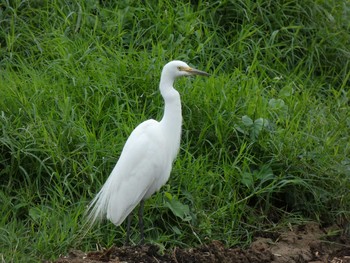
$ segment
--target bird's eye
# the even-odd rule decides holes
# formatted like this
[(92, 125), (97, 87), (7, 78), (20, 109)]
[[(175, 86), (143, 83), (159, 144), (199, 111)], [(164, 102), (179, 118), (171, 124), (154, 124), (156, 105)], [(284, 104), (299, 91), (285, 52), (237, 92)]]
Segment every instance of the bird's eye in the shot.
[(178, 66), (177, 68), (180, 72), (182, 69), (182, 67)]

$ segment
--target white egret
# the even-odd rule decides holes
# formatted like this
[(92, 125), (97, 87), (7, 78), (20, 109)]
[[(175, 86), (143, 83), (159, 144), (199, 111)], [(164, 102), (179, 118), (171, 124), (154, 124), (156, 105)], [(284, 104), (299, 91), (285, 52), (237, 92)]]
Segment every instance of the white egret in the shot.
[(100, 191), (92, 201), (89, 206), (88, 220), (91, 225), (96, 221), (106, 216), (111, 222), (117, 226), (121, 224), (128, 215), (126, 244), (129, 242), (130, 228), (130, 224), (133, 210), (140, 202), (139, 217), (139, 223), (141, 234), (141, 244), (144, 240), (143, 225), (143, 212), (144, 200), (148, 198), (165, 184), (169, 178), (173, 162), (177, 155), (179, 149), (182, 123), (181, 102), (179, 93), (174, 89), (173, 84), (176, 78), (183, 76), (199, 75), (208, 76), (208, 73), (190, 67), (184, 62), (175, 60), (166, 64), (162, 70), (159, 88), (162, 96), (164, 100), (165, 106), (163, 118), (159, 122), (152, 119), (145, 121), (137, 126), (133, 131), (127, 140), (118, 161), (107, 180)]

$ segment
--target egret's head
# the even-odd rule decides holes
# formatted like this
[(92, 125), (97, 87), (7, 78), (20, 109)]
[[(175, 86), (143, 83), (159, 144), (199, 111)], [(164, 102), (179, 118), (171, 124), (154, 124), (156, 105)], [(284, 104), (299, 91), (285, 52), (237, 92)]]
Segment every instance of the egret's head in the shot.
[(205, 76), (209, 76), (209, 74), (203, 71), (202, 71), (192, 68), (189, 66), (184, 62), (176, 60), (170, 62), (165, 65), (163, 71), (167, 72), (167, 74), (171, 75), (176, 78), (177, 77), (185, 76), (200, 75)]

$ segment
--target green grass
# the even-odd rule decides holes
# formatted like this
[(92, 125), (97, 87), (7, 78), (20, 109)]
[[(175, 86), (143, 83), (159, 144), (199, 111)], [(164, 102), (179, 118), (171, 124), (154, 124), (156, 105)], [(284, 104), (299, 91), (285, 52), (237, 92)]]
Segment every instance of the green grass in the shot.
[[(103, 222), (84, 234), (83, 225), (86, 206), (103, 184), (117, 160), (124, 143), (135, 126), (143, 120), (162, 117), (163, 102), (157, 88), (162, 65), (173, 59), (180, 59), (213, 75), (208, 78), (182, 79), (175, 84), (182, 96), (184, 121), (181, 149), (168, 184), (145, 203), (146, 240), (165, 249), (174, 246), (188, 247), (218, 239), (228, 246), (249, 244), (255, 234), (280, 228), (289, 223), (297, 224), (307, 220), (316, 220), (322, 224), (348, 221), (350, 208), (349, 109), (350, 8), (347, 1), (266, 1), (170, 2), (140, 4), (132, 1), (17, 1), (0, 4), (0, 147), (0, 254), (3, 262), (35, 262), (45, 259), (53, 259), (73, 248), (88, 250), (124, 242), (125, 226), (116, 228), (109, 222)], [(139, 236), (135, 218), (132, 240), (137, 244)]]

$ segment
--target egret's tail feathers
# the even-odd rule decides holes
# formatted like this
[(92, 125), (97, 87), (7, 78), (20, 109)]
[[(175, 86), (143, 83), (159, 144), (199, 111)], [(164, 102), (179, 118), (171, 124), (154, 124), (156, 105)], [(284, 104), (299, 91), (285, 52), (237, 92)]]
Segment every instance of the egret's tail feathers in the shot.
[(88, 222), (90, 226), (93, 226), (96, 222), (101, 220), (105, 217), (108, 205), (107, 200), (104, 196), (105, 193), (102, 188), (101, 190), (90, 203), (87, 209), (86, 216), (86, 221)]
[(83, 215), (83, 223), (81, 228), (78, 232), (78, 236), (80, 237), (80, 240), (82, 240), (90, 230), (93, 226), (94, 224), (103, 219), (106, 213), (106, 209), (104, 204), (102, 204), (101, 194), (102, 190), (101, 190), (92, 201), (91, 201)]

